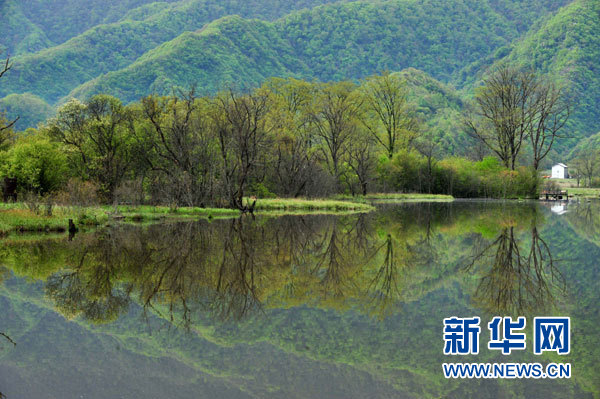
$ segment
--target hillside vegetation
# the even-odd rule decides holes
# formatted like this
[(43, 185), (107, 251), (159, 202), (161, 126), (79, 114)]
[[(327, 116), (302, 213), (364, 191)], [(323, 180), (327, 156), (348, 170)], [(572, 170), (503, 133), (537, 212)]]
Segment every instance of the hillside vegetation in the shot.
[(561, 10), (554, 16), (543, 23), (539, 28), (528, 33), (523, 40), (515, 44), (505, 61), (528, 66), (542, 73), (548, 73), (571, 89), (574, 103), (573, 114), (569, 128), (572, 138), (563, 144), (569, 148), (573, 147), (582, 136), (589, 136), (599, 131), (600, 109), (600, 38), (600, 2), (593, 0), (579, 0)]
[[(544, 15), (565, 1), (540, 1), (535, 8), (521, 2), (511, 2), (513, 14), (506, 12), (497, 1), (460, 0), (450, 4), (441, 0), (404, 0), (339, 3), (292, 13), (273, 23), (226, 18), (210, 24), (210, 38), (200, 32), (191, 40), (190, 32), (203, 28), (205, 24), (231, 14), (266, 20), (282, 16), (296, 8), (309, 8), (327, 1), (282, 2), (274, 0), (249, 2), (196, 0), (157, 6), (150, 5), (130, 11), (123, 20), (95, 26), (65, 43), (37, 53), (16, 58), (11, 80), (0, 87), (0, 97), (13, 93), (31, 92), (53, 104), (81, 84), (93, 80), (73, 94), (95, 92), (104, 88), (114, 89), (110, 94), (124, 93), (127, 101), (139, 100), (139, 95), (121, 86), (133, 80), (147, 83), (146, 95), (156, 89), (162, 94), (170, 90), (168, 83), (185, 86), (195, 83), (210, 90), (232, 82), (241, 85), (261, 83), (265, 71), (279, 76), (300, 75), (325, 81), (361, 78), (383, 70), (399, 70), (409, 67), (419, 68), (446, 82), (458, 70), (508, 44), (521, 35), (523, 21), (532, 21), (537, 14)], [(184, 61), (216, 51), (217, 55), (207, 65), (200, 63), (185, 66), (177, 57), (184, 56)], [(269, 66), (274, 58), (284, 58), (290, 55), (291, 68), (282, 68), (278, 65)], [(235, 75), (213, 74), (209, 67), (215, 64), (215, 70), (227, 69), (237, 71)], [(169, 56), (176, 58), (167, 65), (156, 67), (157, 62), (165, 62), (165, 49), (169, 49)], [(270, 30), (267, 42), (259, 33)], [(512, 17), (518, 9), (519, 18)], [(246, 42), (247, 37), (259, 39)]]
[[(129, 20), (142, 21), (156, 15), (165, 22), (165, 12), (177, 12), (182, 9), (190, 9), (190, 22), (202, 24), (225, 15), (236, 14), (267, 19), (275, 19), (293, 10), (330, 2), (333, 0), (302, 0), (294, 1), (276, 0), (258, 1), (224, 0), (226, 1), (208, 0), (193, 1), (185, 0), (65, 0), (5, 0), (0, 5), (0, 33), (4, 33), (0, 45), (12, 54), (21, 54), (27, 52), (33, 52), (60, 44), (99, 25), (116, 23)], [(194, 8), (204, 13), (200, 15), (192, 11)]]
[(463, 98), (456, 89), (433, 78), (424, 72), (413, 68), (409, 68), (397, 73), (407, 84), (409, 101), (415, 105), (418, 117), (424, 124), (422, 130), (430, 133), (435, 141), (439, 143), (439, 147), (443, 155), (469, 155), (468, 152), (473, 142), (471, 138), (467, 136), (461, 123), (461, 113), (465, 105)]
[[(205, 24), (224, 16), (234, 14), (271, 19), (284, 15), (297, 7), (301, 8), (310, 7), (328, 2), (327, 0), (308, 0), (297, 2), (290, 2), (275, 0), (244, 2), (237, 0), (222, 2), (214, 0), (194, 0), (170, 4), (156, 3), (133, 9), (118, 21), (113, 23), (95, 25), (81, 34), (70, 38), (65, 32), (65, 43), (47, 49), (43, 46), (41, 51), (16, 57), (11, 79), (0, 87), (0, 97), (12, 93), (31, 92), (53, 103), (77, 86), (104, 73), (126, 67), (146, 52), (186, 32), (202, 28)], [(11, 51), (11, 44), (0, 43), (5, 46)], [(27, 31), (32, 31), (26, 25), (20, 24)], [(18, 9), (14, 8), (13, 15), (18, 15)], [(16, 32), (15, 28), (10, 28), (11, 32)]]
[(24, 130), (30, 127), (35, 127), (38, 123), (46, 121), (46, 119), (54, 115), (55, 109), (38, 97), (29, 93), (22, 94), (12, 94), (0, 100), (0, 110), (4, 110), (7, 115), (14, 117), (20, 116), (15, 125), (15, 130), (20, 131)]
[(294, 76), (325, 81), (363, 78), (375, 72), (386, 70), (399, 70), (410, 67), (421, 69), (437, 79), (447, 81), (465, 66), (508, 44), (520, 35), (516, 24), (495, 11), (489, 4), (478, 1), (464, 0), (450, 5), (442, 0), (422, 1), (397, 0), (384, 2), (357, 2), (324, 6), (291, 14), (273, 23), (246, 20), (238, 17), (223, 18), (194, 33), (187, 33), (148, 52), (124, 69), (108, 73), (71, 91), (71, 96), (84, 97), (102, 92), (114, 93), (129, 103), (150, 92), (167, 94), (173, 85), (187, 87), (194, 84), (210, 92), (233, 83), (240, 87), (256, 86), (270, 76)]
[[(382, 71), (400, 71), (410, 87), (411, 98), (428, 131), (436, 138), (446, 154), (464, 155), (469, 141), (462, 129), (460, 113), (490, 66), (505, 62), (530, 67), (542, 74), (548, 74), (567, 87), (575, 101), (566, 138), (553, 150), (551, 157), (558, 160), (571, 151), (581, 139), (599, 131), (600, 80), (597, 62), (600, 57), (600, 3), (590, 0), (548, 0), (528, 1), (506, 0), (460, 0), (449, 2), (442, 0), (333, 1), (311, 0), (288, 2), (280, 0), (229, 1), (201, 0), (158, 2), (131, 0), (117, 3), (92, 1), (90, 16), (70, 23), (85, 2), (81, 0), (27, 1), (18, 3), (12, 0), (3, 3), (0, 30), (6, 31), (2, 45), (17, 54), (10, 75), (0, 86), (0, 98), (11, 95), (2, 101), (9, 118), (27, 111), (18, 105), (14, 93), (36, 99), (34, 110), (44, 110), (43, 117), (22, 116), (17, 129), (33, 126), (45, 117), (46, 111), (74, 97), (84, 100), (100, 92), (114, 95), (128, 104), (150, 94), (165, 95), (195, 86), (201, 95), (211, 95), (224, 88), (247, 90), (257, 87), (273, 76), (325, 81), (359, 80)], [(65, 13), (48, 13), (66, 7), (70, 10)]]

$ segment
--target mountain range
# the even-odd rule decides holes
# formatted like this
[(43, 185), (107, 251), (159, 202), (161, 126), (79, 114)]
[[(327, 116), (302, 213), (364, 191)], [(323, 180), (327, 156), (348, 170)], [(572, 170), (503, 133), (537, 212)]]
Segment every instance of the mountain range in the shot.
[[(487, 69), (496, 63), (506, 61), (530, 67), (541, 73), (548, 74), (570, 88), (574, 103), (568, 138), (561, 149), (565, 154), (582, 139), (600, 131), (600, 2), (596, 0), (389, 0), (337, 1), (315, 0), (292, 1), (276, 0), (186, 0), (157, 2), (146, 0), (108, 1), (91, 0), (5, 0), (0, 5), (0, 43), (13, 57), (14, 67), (0, 85), (0, 104), (10, 115), (36, 114), (22, 119), (19, 128), (31, 126), (46, 118), (54, 108), (72, 97), (83, 98), (99, 93), (109, 93), (129, 103), (151, 93), (168, 94), (175, 88), (188, 88), (195, 85), (202, 94), (211, 94), (230, 85), (242, 90), (258, 86), (271, 76), (290, 77), (324, 81), (357, 80), (385, 70), (397, 71), (412, 77), (411, 89), (426, 96), (431, 115), (459, 113), (462, 102), (470, 97)], [(444, 143), (449, 153), (460, 153), (459, 127), (427, 120), (427, 125), (450, 130)]]

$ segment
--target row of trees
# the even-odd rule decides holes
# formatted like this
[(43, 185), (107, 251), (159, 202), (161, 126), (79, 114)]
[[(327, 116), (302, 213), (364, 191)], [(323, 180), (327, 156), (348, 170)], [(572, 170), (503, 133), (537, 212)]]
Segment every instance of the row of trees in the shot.
[(598, 184), (596, 178), (600, 177), (600, 149), (590, 146), (580, 150), (572, 161), (573, 171), (571, 174), (577, 179), (578, 187), (583, 179), (583, 184), (592, 187)]
[[(227, 206), (251, 212), (253, 205), (244, 199), (250, 195), (294, 197), (303, 196), (326, 196), (336, 193), (365, 194), (369, 191), (413, 191), (471, 196), (524, 196), (533, 194), (537, 188), (537, 170), (560, 136), (571, 111), (562, 88), (530, 72), (504, 65), (492, 72), (477, 92), (473, 109), (464, 117), (465, 128), (502, 162), (497, 166), (489, 161), (473, 162), (463, 159), (440, 161), (440, 148), (432, 135), (424, 131), (409, 97), (406, 82), (397, 75), (385, 73), (367, 78), (359, 84), (350, 82), (322, 83), (273, 78), (257, 89), (243, 94), (228, 89), (214, 96), (198, 96), (195, 89), (165, 97), (149, 96), (136, 103), (124, 106), (119, 99), (106, 95), (98, 95), (84, 102), (72, 100), (60, 108), (56, 116), (37, 129), (30, 129), (10, 148), (0, 154), (0, 174), (17, 178), (22, 190), (44, 194), (64, 188), (69, 177), (94, 184), (101, 201), (147, 202), (191, 206)], [(533, 173), (517, 164), (524, 147), (531, 156)], [(1, 132), (9, 133), (12, 123), (5, 124)], [(7, 61), (4, 72), (11, 68)]]
[[(98, 95), (85, 102), (72, 100), (59, 109), (57, 116), (38, 129), (29, 131), (21, 143), (8, 151), (5, 164), (7, 174), (20, 174), (15, 161), (21, 147), (26, 144), (46, 149), (52, 143), (56, 158), (66, 155), (69, 175), (97, 184), (103, 201), (111, 202), (123, 192), (122, 188), (138, 181), (139, 196), (157, 202), (185, 205), (225, 205), (247, 211), (246, 195), (315, 196), (341, 192), (366, 193), (370, 185), (376, 186), (376, 171), (379, 157), (393, 158), (397, 152), (415, 150), (419, 137), (419, 124), (408, 101), (405, 83), (399, 78), (388, 73), (366, 79), (360, 86), (350, 82), (328, 83), (313, 83), (292, 79), (272, 79), (260, 88), (243, 95), (228, 89), (213, 97), (198, 97), (194, 90), (167, 97), (149, 96), (127, 107), (112, 96)], [(20, 179), (42, 194), (55, 188), (55, 183)]]
[(571, 104), (565, 89), (552, 81), (529, 70), (520, 69), (510, 65), (502, 65), (494, 70), (484, 81), (482, 86), (476, 91), (474, 108), (468, 112), (465, 118), (465, 124), (469, 133), (487, 146), (503, 163), (505, 167), (515, 170), (519, 156), (528, 143), (533, 167), (536, 172), (540, 168), (542, 160), (548, 155), (556, 141), (564, 136), (563, 131), (571, 113)]

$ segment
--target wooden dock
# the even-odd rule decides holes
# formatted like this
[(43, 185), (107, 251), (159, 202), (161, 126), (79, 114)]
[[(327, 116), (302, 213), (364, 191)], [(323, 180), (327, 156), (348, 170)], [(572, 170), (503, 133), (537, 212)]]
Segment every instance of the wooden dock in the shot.
[(542, 191), (540, 196), (540, 200), (551, 201), (569, 201), (568, 191), (566, 190), (546, 190)]

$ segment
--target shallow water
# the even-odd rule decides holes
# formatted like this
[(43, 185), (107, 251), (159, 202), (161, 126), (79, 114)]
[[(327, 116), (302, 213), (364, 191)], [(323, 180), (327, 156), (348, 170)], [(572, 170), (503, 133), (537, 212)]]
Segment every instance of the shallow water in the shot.
[[(591, 398), (600, 396), (599, 356), (600, 352), (600, 207), (597, 203), (571, 204), (564, 210), (536, 203), (456, 202), (383, 206), (371, 214), (347, 216), (298, 216), (177, 223), (151, 226), (125, 226), (77, 236), (13, 237), (0, 242), (0, 332), (6, 332), (18, 345), (0, 340), (0, 391), (9, 398), (514, 398)], [(529, 325), (534, 316), (571, 316), (571, 354), (534, 356), (527, 326), (527, 349), (506, 356), (486, 348), (488, 320), (494, 316), (527, 316)], [(445, 380), (442, 371), (442, 362), (560, 362), (572, 364), (571, 380)], [(452, 357), (443, 356), (443, 318), (481, 316), (482, 345), (478, 356)]]

